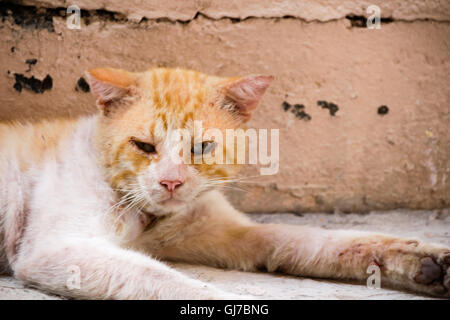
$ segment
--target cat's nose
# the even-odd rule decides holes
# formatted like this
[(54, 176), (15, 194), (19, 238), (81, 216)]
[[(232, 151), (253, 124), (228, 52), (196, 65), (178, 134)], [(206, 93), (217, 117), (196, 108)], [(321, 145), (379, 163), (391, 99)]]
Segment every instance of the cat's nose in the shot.
[(162, 186), (166, 188), (169, 192), (173, 192), (176, 188), (181, 186), (183, 183), (182, 181), (178, 180), (161, 180), (160, 183)]

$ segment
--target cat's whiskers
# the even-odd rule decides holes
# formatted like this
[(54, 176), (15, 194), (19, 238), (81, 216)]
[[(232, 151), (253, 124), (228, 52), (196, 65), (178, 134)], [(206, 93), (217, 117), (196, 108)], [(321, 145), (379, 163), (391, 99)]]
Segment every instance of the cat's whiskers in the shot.
[[(127, 208), (130, 204), (130, 199), (132, 204), (135, 195), (136, 189), (132, 188), (127, 191), (121, 196), (119, 201), (113, 204), (104, 214), (104, 216), (108, 217), (113, 212), (125, 204), (128, 203), (128, 204)], [(121, 212), (115, 220), (114, 219), (113, 225), (116, 225), (123, 215), (125, 213), (126, 209), (125, 210), (121, 210)], [(119, 190), (117, 191), (122, 193), (125, 189), (117, 189)], [(133, 186), (132, 184), (129, 186)]]
[(211, 187), (222, 189), (223, 189), (237, 190), (245, 192), (249, 191), (245, 189), (237, 186), (231, 185), (227, 185), (219, 183), (209, 183), (205, 184), (205, 189)]
[[(131, 213), (134, 217), (138, 217), (138, 216), (142, 211), (142, 209), (150, 203), (151, 203), (145, 193), (143, 189), (137, 184), (135, 184), (136, 188), (132, 189), (131, 200), (126, 207), (121, 210), (121, 212), (116, 220), (116, 222), (121, 219), (123, 215), (127, 213)], [(137, 205), (141, 204), (139, 207)]]

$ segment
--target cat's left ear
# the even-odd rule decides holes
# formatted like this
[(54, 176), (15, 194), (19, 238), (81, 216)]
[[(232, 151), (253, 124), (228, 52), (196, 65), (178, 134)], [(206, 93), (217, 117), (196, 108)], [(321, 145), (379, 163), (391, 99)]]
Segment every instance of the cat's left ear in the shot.
[(273, 80), (273, 76), (258, 75), (256, 76), (250, 76), (231, 81), (223, 87), (224, 99), (222, 102), (224, 108), (230, 109), (230, 108), (237, 112), (244, 123), (249, 120), (251, 116), (251, 112), (257, 107), (263, 95)]
[(96, 99), (97, 106), (106, 114), (110, 112), (112, 107), (119, 104), (125, 97), (129, 97), (136, 93), (135, 86), (138, 74), (119, 69), (107, 68), (97, 68), (95, 69), (91, 69), (86, 72), (91, 91)]

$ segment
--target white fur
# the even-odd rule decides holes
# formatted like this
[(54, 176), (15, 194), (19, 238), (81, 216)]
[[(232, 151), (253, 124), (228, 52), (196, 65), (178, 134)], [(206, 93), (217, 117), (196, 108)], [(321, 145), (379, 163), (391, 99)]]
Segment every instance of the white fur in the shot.
[[(26, 224), (19, 251), (15, 257), (9, 257), (10, 267), (16, 277), (47, 290), (75, 297), (132, 299), (137, 298), (198, 298), (208, 299), (215, 298), (229, 298), (234, 296), (189, 278), (169, 268), (160, 262), (142, 254), (125, 249), (130, 240), (116, 235), (111, 227), (111, 219), (116, 219), (108, 209), (113, 205), (113, 192), (105, 182), (96, 159), (96, 151), (93, 147), (92, 140), (96, 117), (81, 120), (67, 148), (70, 152), (59, 154), (57, 158), (47, 161), (40, 167), (32, 168), (25, 173), (21, 173), (11, 158), (0, 179), (1, 236), (14, 231), (6, 229), (23, 209), (24, 194), (29, 194)], [(67, 289), (67, 282), (72, 276), (70, 270), (74, 265), (81, 269), (81, 289)], [(3, 257), (7, 251), (4, 247), (1, 251)], [(141, 232), (134, 230), (135, 236)]]

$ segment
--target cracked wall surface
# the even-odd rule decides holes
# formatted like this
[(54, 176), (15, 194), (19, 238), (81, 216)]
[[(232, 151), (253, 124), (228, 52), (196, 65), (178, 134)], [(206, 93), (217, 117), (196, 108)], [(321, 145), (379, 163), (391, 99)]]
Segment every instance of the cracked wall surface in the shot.
[(139, 21), (143, 18), (151, 19), (166, 18), (173, 21), (190, 21), (199, 13), (213, 19), (228, 18), (243, 19), (251, 17), (278, 18), (287, 16), (300, 18), (306, 21), (327, 21), (343, 18), (348, 15), (366, 15), (366, 8), (371, 5), (379, 5), (383, 17), (389, 17), (399, 20), (431, 19), (441, 21), (450, 21), (450, 2), (445, 0), (432, 0), (428, 1), (412, 0), (347, 0), (343, 1), (329, 0), (248, 0), (244, 1), (240, 0), (185, 0), (181, 1), (139, 0), (122, 1), (118, 0), (97, 1), (83, 0), (70, 1), (60, 0), (26, 0), (21, 2), (25, 4), (46, 8), (66, 7), (74, 3), (87, 10), (96, 10), (101, 9), (121, 13), (131, 20)]
[[(369, 1), (245, 1), (188, 1), (72, 1), (82, 8), (81, 30), (69, 30), (66, 25), (65, 9), (68, 1), (27, 1), (15, 5), (0, 3), (0, 58), (0, 120), (6, 120), (74, 116), (95, 112), (94, 100), (83, 77), (84, 71), (92, 67), (109, 66), (139, 71), (154, 66), (181, 67), (224, 76), (251, 74), (273, 74), (276, 79), (250, 124), (257, 128), (280, 128), (280, 170), (277, 175), (254, 178), (238, 185), (239, 189), (230, 192), (230, 196), (238, 207), (248, 212), (313, 211), (389, 209), (399, 207), (431, 209), (450, 206), (450, 24), (450, 3), (446, 1), (370, 1), (380, 6), (383, 19), (380, 30), (367, 30), (363, 16)], [(249, 178), (258, 174), (258, 168), (248, 167), (244, 172)]]

